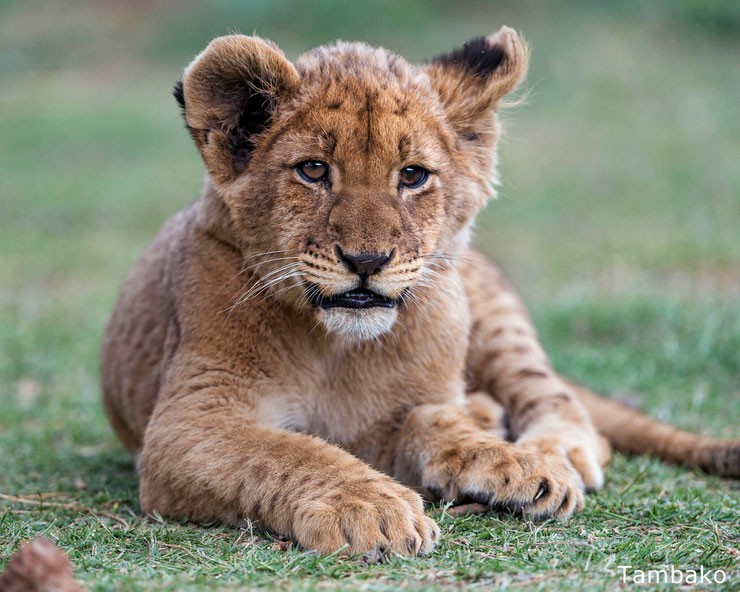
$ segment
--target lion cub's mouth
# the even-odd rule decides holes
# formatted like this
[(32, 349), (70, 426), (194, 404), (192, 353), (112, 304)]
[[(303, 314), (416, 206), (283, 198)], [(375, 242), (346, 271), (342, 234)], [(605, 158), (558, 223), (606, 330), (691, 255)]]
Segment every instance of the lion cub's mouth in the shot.
[(310, 300), (314, 306), (326, 309), (335, 308), (364, 309), (376, 307), (392, 308), (397, 304), (399, 299), (395, 299), (387, 297), (367, 289), (355, 289), (330, 296), (322, 296), (316, 289)]

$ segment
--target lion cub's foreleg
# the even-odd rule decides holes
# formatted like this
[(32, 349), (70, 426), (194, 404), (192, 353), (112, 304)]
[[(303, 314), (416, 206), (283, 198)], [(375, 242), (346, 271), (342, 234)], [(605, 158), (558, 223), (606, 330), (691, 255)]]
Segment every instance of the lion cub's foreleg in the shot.
[(178, 519), (184, 518), (202, 522), (218, 521), (233, 525), (250, 518), (277, 532), (296, 539), (303, 547), (327, 554), (341, 549), (351, 554), (383, 549), (406, 555), (414, 555), (431, 550), (439, 534), (436, 524), (424, 514), (420, 496), (341, 449), (312, 436), (267, 427), (256, 422), (243, 398), (235, 398), (237, 389), (221, 371), (213, 371), (214, 387), (202, 388), (207, 371), (199, 374), (198, 384), (181, 384), (174, 395), (158, 404), (146, 432), (140, 459), (140, 497), (142, 509)]
[(468, 369), (473, 387), (487, 392), (504, 406), (508, 414), (510, 427), (518, 445), (566, 457), (581, 476), (586, 488), (599, 488), (603, 482), (603, 466), (609, 458), (608, 444), (597, 433), (586, 410), (577, 399), (574, 392), (553, 370), (523, 305), (496, 268), (477, 252), (471, 251), (467, 254), (471, 258), (469, 265), (461, 264), (460, 269), (464, 279), (473, 321), (468, 360)]

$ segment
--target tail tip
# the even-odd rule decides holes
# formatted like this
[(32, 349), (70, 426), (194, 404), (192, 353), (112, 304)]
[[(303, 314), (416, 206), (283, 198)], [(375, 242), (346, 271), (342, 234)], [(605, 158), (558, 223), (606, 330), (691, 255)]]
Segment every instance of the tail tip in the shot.
[(732, 478), (740, 478), (740, 440), (733, 440), (714, 443), (702, 451), (702, 455), (701, 462), (697, 463), (698, 466), (709, 473)]

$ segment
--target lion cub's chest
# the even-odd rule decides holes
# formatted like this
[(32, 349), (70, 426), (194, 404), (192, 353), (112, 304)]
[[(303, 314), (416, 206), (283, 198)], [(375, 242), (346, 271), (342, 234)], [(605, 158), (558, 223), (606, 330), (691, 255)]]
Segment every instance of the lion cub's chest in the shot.
[(399, 321), (398, 330), (381, 344), (364, 342), (359, 345), (342, 343), (309, 335), (297, 330), (281, 341), (286, 346), (272, 359), (270, 375), (276, 379), (257, 402), (257, 412), (264, 423), (285, 429), (316, 435), (364, 456), (360, 451), (367, 443), (381, 441), (402, 423), (411, 408), (423, 403), (446, 403), (463, 404), (465, 388), (465, 361), (468, 347), (469, 311), (464, 293), (460, 290), (455, 294), (435, 293), (428, 301), (423, 315), (414, 316), (415, 311), (410, 309)]
[(409, 355), (394, 349), (383, 350), (373, 356), (349, 355), (336, 355), (314, 358), (311, 363), (291, 368), (285, 380), (270, 396), (261, 402), (261, 415), (276, 427), (313, 434), (351, 449), (355, 443), (376, 436), (381, 437), (384, 431), (403, 419), (408, 409), (423, 403), (461, 402), (464, 389), (463, 371), (464, 365), (464, 352), (451, 357), (449, 353), (430, 348), (421, 355)]

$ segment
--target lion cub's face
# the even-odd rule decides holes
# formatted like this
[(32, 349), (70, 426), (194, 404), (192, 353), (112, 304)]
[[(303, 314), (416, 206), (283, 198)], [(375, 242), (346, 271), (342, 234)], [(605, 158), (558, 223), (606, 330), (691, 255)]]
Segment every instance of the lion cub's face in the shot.
[(491, 191), (495, 143), (498, 136), (496, 113), (499, 99), (513, 88), (525, 69), (526, 55), (513, 30), (504, 28), (492, 37), (475, 39), (460, 50), (415, 67), (389, 52), (360, 44), (343, 44), (312, 50), (292, 65), (273, 44), (253, 37), (232, 36), (216, 39), (188, 68), (175, 92), (185, 111), (186, 122), (207, 165), (211, 181), (227, 206), (248, 266), (255, 265), (259, 278), (252, 288), (256, 295), (270, 294), (316, 315), (329, 332), (362, 340), (375, 337), (391, 329), (402, 306), (438, 284), (438, 268), (465, 246), (469, 225)]

